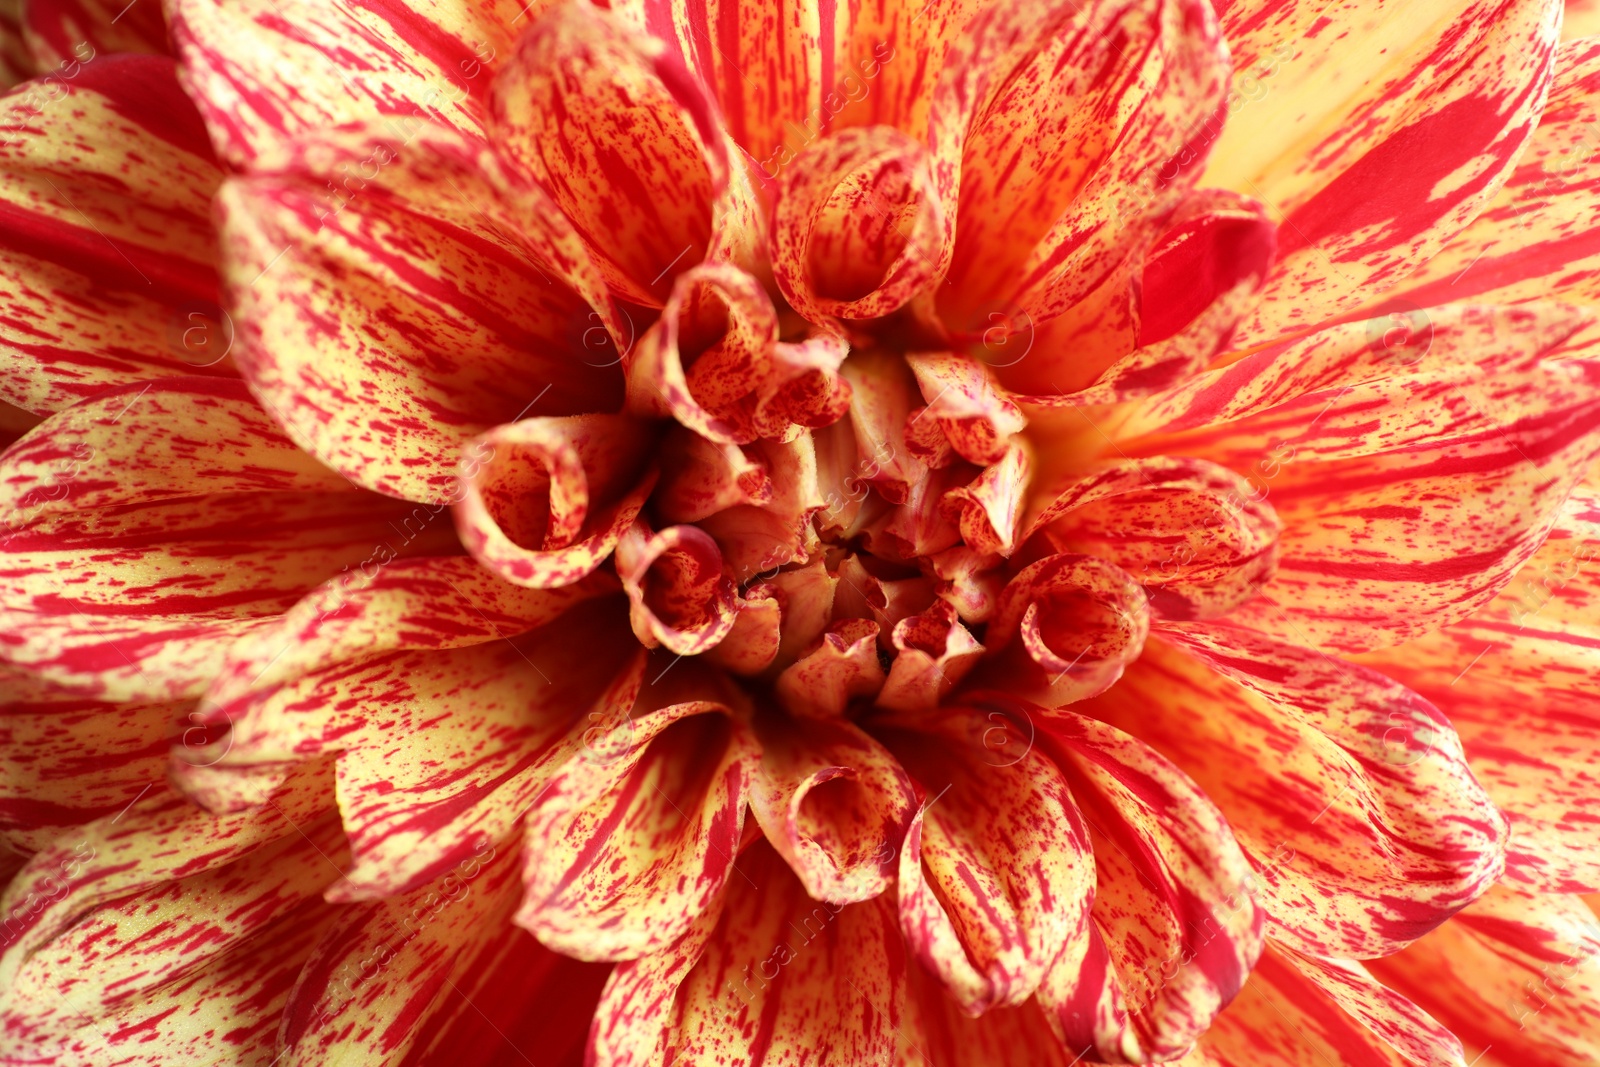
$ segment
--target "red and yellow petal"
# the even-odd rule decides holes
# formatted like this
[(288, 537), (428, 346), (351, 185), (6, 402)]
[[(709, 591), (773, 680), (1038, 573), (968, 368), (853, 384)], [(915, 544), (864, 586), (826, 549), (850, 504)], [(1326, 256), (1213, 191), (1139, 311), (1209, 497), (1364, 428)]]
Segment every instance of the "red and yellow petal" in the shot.
[(0, 348), (7, 364), (0, 372), (0, 400), (37, 414), (48, 414), (114, 385), (191, 373), (232, 374), (228, 357), (234, 331), (221, 310), (210, 202), (223, 177), (192, 105), (179, 87), (171, 59), (152, 56), (108, 56), (89, 64), (74, 62), (70, 82), (60, 77), (28, 83), (0, 99), (7, 129), (0, 143), (0, 290)]

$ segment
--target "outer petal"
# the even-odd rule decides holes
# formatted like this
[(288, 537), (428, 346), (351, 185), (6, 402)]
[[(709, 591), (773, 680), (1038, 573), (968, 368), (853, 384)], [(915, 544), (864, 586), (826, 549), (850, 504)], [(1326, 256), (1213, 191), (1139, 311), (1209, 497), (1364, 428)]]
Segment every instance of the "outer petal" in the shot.
[[(1319, 956), (1364, 957), (1393, 952), (1421, 936), (1483, 893), (1502, 871), (1506, 823), (1472, 776), (1449, 724), (1434, 706), (1375, 672), (1238, 628), (1215, 623), (1165, 629), (1119, 687), (1096, 704), (1096, 712), (1135, 729), (1192, 775), (1227, 816), (1261, 877), (1260, 895), (1279, 939)], [(1249, 776), (1236, 773), (1241, 764), (1255, 768)]]
[(1312, 1067), (1316, 1064), (1361, 1064), (1373, 1067), (1466, 1067), (1459, 1040), (1419, 1007), (1372, 978), (1360, 965), (1305, 957), (1270, 942), (1243, 992), (1199, 1042), (1201, 1063), (1218, 1067), (1249, 1067), (1266, 1062), (1291, 1067)]
[(195, 367), (212, 367), (211, 373), (232, 373), (226, 359), (233, 332), (218, 306), (215, 239), (208, 209), (222, 177), (192, 105), (179, 88), (171, 61), (163, 57), (110, 56), (89, 65), (72, 62), (70, 83), (59, 78), (22, 87), (0, 100), (7, 130), (0, 146), (0, 348), (7, 364), (0, 372), (0, 399), (35, 413), (50, 413), (110, 386), (194, 372)]
[(1600, 207), (1600, 178), (1594, 157), (1593, 124), (1600, 119), (1600, 41), (1582, 40), (1564, 43), (1557, 54), (1550, 95), (1533, 138), (1504, 187), (1476, 220), (1401, 285), (1397, 294), (1380, 306), (1412, 307), (1469, 297), (1502, 302), (1559, 299), (1585, 304), (1600, 303), (1600, 250), (1588, 221)]
[(1595, 837), (1600, 779), (1600, 698), (1594, 687), (1600, 660), (1600, 491), (1580, 486), (1542, 548), (1497, 599), (1471, 617), (1424, 638), (1361, 658), (1434, 702), (1452, 721), (1475, 772), (1493, 801), (1512, 821), (1512, 834), (1507, 853), (1507, 882), (1539, 892), (1594, 892), (1600, 889), (1600, 852)]
[[(262, 1067), (275, 1059), (278, 1020), (298, 970), (333, 915), (317, 894), (338, 872), (332, 857), (342, 857), (336, 820), (324, 816), (293, 826), (275, 817), (271, 835), (228, 863), (195, 873), (176, 871), (107, 902), (89, 902), (69, 928), (28, 954), (9, 952), (0, 1056), (15, 1063), (42, 1058), (64, 1067), (115, 1062), (143, 1066), (234, 1063)], [(109, 843), (94, 824), (63, 859), (55, 849), (39, 854), (20, 877), (36, 891), (52, 882), (47, 872), (62, 875), (96, 859), (96, 846)], [(126, 842), (149, 852), (124, 852), (120, 859), (146, 858), (171, 842), (137, 837)]]
[(175, 774), (192, 795), (214, 811), (249, 808), (297, 762), (338, 752), (338, 798), (354, 861), (332, 897), (351, 900), (408, 892), (444, 873), (483, 844), (510, 834), (558, 766), (618, 731), (638, 685), (642, 659), (628, 641), (617, 597), (569, 610), (598, 591), (594, 585), (547, 592), (526, 590), (498, 581), (462, 557), (395, 562), (355, 589), (331, 583), (299, 604), (279, 624), (235, 646), (203, 705), (199, 721), (230, 727), (211, 747), (176, 749)]
[(989, 743), (995, 731), (1008, 726), (981, 706), (940, 709), (936, 718), (914, 715), (872, 724), (871, 729), (908, 769), (924, 798), (906, 836), (899, 864), (900, 925), (908, 947), (969, 1016), (995, 1007), (1015, 1006), (1030, 998), (1064, 947), (1087, 936), (1094, 866), (1088, 849), (1089, 837), (1060, 770), (1041, 753), (1007, 751)]
[(1262, 949), (1262, 916), (1254, 898), (1248, 864), (1221, 814), (1182, 772), (1136, 738), (1082, 715), (1032, 718), (1024, 704), (996, 696), (982, 701), (1015, 731), (1037, 729), (1038, 749), (1062, 768), (1090, 834), (1096, 878), (1092, 923), (1055, 959), (1039, 991), (1039, 1003), (1068, 1050), (1106, 1062), (1135, 1063), (1176, 1058), (1186, 1050), (1239, 991)]
[[(1179, 451), (1202, 455), (1251, 475), (1257, 497), (1269, 497), (1283, 527), (1277, 576), (1239, 617), (1293, 640), (1349, 651), (1396, 643), (1455, 621), (1490, 600), (1541, 543), (1560, 505), (1600, 445), (1600, 368), (1583, 361), (1542, 360), (1549, 348), (1586, 320), (1580, 312), (1548, 307), (1533, 309), (1455, 309), (1441, 315), (1441, 329), (1408, 333), (1416, 342), (1385, 354), (1381, 335), (1362, 345), (1354, 327), (1337, 327), (1301, 368), (1294, 364), (1299, 344), (1249, 358), (1262, 389), (1225, 396), (1230, 367), (1207, 384), (1204, 401), (1192, 389), (1181, 421), (1196, 420), (1207, 403), (1256, 411), (1238, 419), (1131, 444), (1130, 454)], [(1493, 340), (1487, 351), (1471, 346), (1481, 336)]]
[(0, 840), (29, 852), (41, 851), (70, 828), (117, 814), (147, 786), (162, 779), (173, 724), (181, 724), (185, 741), (203, 741), (204, 731), (192, 731), (185, 717), (191, 706), (186, 702), (150, 704), (106, 704), (52, 689), (25, 672), (3, 666), (0, 675), (0, 787)]
[(240, 328), (240, 368), (298, 443), (362, 485), (409, 499), (436, 501), (454, 490), (458, 454), (466, 441), (498, 424), (523, 418), (619, 410), (622, 399), (621, 353), (631, 341), (630, 327), (615, 315), (579, 238), (547, 197), (523, 177), (506, 171), (484, 145), (435, 127), (409, 129), (357, 128), (288, 145), (246, 177), (228, 181), (218, 200), (231, 300)]
[(524, 5), (508, 0), (468, 5), (429, 0), (405, 0), (401, 3), (328, 7), (309, 0), (164, 0), (171, 30), (191, 95), (199, 102), (219, 154), (234, 166), (246, 166), (284, 142), (307, 132), (381, 118), (410, 129), (422, 122), (442, 122), (466, 133), (481, 137), (484, 106), (495, 67), (526, 22), (518, 19)]
[(316, 584), (350, 566), (378, 567), (402, 554), (450, 548), (453, 535), (424, 510), (405, 539), (390, 525), (406, 514), (402, 505), (353, 488), (284, 439), (236, 379), (177, 378), (109, 391), (52, 417), (0, 459), (0, 511), (9, 521), (0, 549), (7, 561), (0, 591), (6, 621), (0, 656), (63, 684), (112, 699), (164, 700), (199, 694), (232, 639), (267, 624)]
[(1494, 1067), (1527, 1064), (1578, 1067), (1600, 1058), (1600, 921), (1580, 897), (1528, 894), (1498, 886), (1479, 902), (1401, 954), (1367, 965), (1381, 982), (1416, 1002), (1460, 1038), (1470, 1059)]
[[(1550, 84), (1560, 16), (1560, 0), (1478, 0), (1467, 5), (1435, 3), (1378, 9), (1366, 4), (1270, 3), (1250, 1), (1230, 5), (1223, 21), (1241, 75), (1228, 109), (1232, 113), (1204, 180), (1258, 197), (1281, 211), (1278, 260), (1257, 313), (1235, 340), (1241, 349), (1326, 320), (1397, 284), (1478, 214), (1506, 179), (1536, 124)], [(1383, 49), (1351, 50), (1347, 41), (1386, 40)]]
[(526, 823), (530, 845), (523, 860), (526, 895), (515, 920), (562, 954), (592, 959), (630, 958), (667, 948), (717, 899), (738, 869), (734, 866), (751, 786), (760, 757), (759, 745), (745, 718), (722, 702), (734, 695), (715, 673), (694, 663), (679, 666), (662, 685), (670, 660), (659, 656), (649, 669), (654, 678), (631, 714), (626, 748), (608, 759), (577, 757), (556, 773)]

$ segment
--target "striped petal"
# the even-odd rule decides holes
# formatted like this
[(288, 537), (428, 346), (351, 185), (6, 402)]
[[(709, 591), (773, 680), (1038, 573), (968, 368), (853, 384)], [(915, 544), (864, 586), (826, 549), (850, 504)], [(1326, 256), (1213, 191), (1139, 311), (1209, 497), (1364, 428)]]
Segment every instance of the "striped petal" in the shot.
[(37, 69), (43, 73), (54, 67), (65, 73), (74, 59), (87, 61), (103, 53), (167, 53), (167, 27), (159, 5), (145, 4), (133, 7), (121, 0), (63, 0), (51, 3), (33, 1), (22, 5), (22, 32)]
[[(303, 965), (289, 997), (280, 1032), (282, 1063), (295, 1067), (354, 1062), (382, 1067), (416, 1061), (420, 1042), (429, 1035), (425, 1022), (434, 1012), (452, 1010), (465, 987), (473, 990), (484, 975), (470, 969), (494, 958), (493, 948), (511, 939), (507, 925), (517, 898), (516, 838), (485, 846), (437, 881), (385, 900), (342, 909)], [(535, 954), (530, 971), (541, 962)]]
[(1240, 996), (1200, 1040), (1197, 1063), (1212, 1067), (1252, 1067), (1265, 1061), (1290, 1067), (1357, 1063), (1379, 1067), (1467, 1067), (1459, 1040), (1419, 1007), (1374, 979), (1361, 965), (1306, 957), (1270, 942)]
[(199, 695), (232, 640), (274, 620), (317, 584), (351, 566), (377, 568), (400, 555), (450, 548), (454, 540), (446, 522), (423, 523), (404, 541), (390, 525), (407, 515), (403, 504), (358, 490), (293, 447), (235, 379), (177, 378), (107, 391), (49, 419), (0, 458), (0, 510), (10, 524), (0, 549), (6, 560), (0, 602), (6, 621), (0, 652), (7, 660), (86, 694), (112, 700), (166, 700)]
[(505, 0), (484, 4), (413, 0), (392, 4), (327, 7), (312, 0), (164, 0), (173, 42), (182, 60), (187, 89), (198, 102), (220, 156), (243, 169), (285, 142), (306, 133), (381, 118), (400, 130), (414, 130), (422, 123), (440, 123), (481, 138), (489, 86), (526, 20), (517, 16), (523, 5)]
[(1094, 705), (1095, 713), (1134, 730), (1185, 769), (1224, 812), (1259, 875), (1258, 891), (1278, 937), (1291, 947), (1317, 955), (1360, 958), (1395, 952), (1483, 894), (1502, 872), (1507, 826), (1467, 766), (1460, 744), (1441, 713), (1424, 699), (1371, 670), (1230, 625), (1164, 627), (1120, 685)]
[(911, 822), (899, 858), (899, 909), (901, 929), (908, 948), (969, 1015), (1020, 1004), (1032, 996), (1052, 963), (1069, 943), (1086, 937), (1094, 869), (1087, 832), (1061, 771), (1040, 753), (1014, 753), (988, 743), (999, 719), (981, 706), (942, 709), (938, 720), (922, 722), (922, 715), (875, 723), (870, 728), (907, 769), (923, 801)]
[(1014, 0), (989, 8), (952, 44), (933, 104), (930, 136), (948, 224), (959, 218), (948, 282), (938, 290), (941, 318), (956, 332), (980, 333), (990, 325), (986, 314), (997, 306), (1024, 307), (1032, 321), (1046, 320), (1086, 296), (1143, 236), (1154, 236), (1161, 219), (1185, 193), (1193, 176), (1163, 184), (1156, 180), (1160, 162), (1184, 145), (1189, 127), (1210, 114), (1222, 92), (1227, 66), (1226, 52), (1208, 7), (1175, 0), (1152, 0), (1106, 5)]
[(194, 731), (186, 717), (192, 706), (186, 702), (150, 704), (107, 704), (53, 689), (27, 674), (6, 666), (0, 669), (0, 840), (29, 852), (40, 851), (71, 828), (119, 813), (141, 790), (164, 777), (170, 731), (178, 724), (185, 740), (202, 741), (205, 731)]
[(532, 172), (583, 235), (610, 284), (629, 301), (659, 307), (672, 289), (675, 274), (693, 267), (714, 253), (740, 263), (752, 234), (741, 231), (746, 220), (727, 201), (741, 198), (742, 172), (730, 169), (728, 146), (701, 87), (661, 43), (643, 35), (611, 13), (574, 0), (555, 6), (520, 38), (493, 86), (493, 135), (498, 145)]
[(992, 376), (981, 363), (952, 353), (938, 354), (912, 354), (907, 357), (927, 406), (912, 415), (907, 431), (907, 444), (915, 448), (916, 425), (924, 420), (938, 429), (954, 451), (969, 462), (982, 466), (998, 463), (1005, 456), (1010, 438), (1024, 428), (1026, 420), (1020, 409), (1002, 394), (993, 381)]
[[(317, 896), (321, 888), (339, 875), (334, 859), (342, 856), (336, 821), (325, 813), (295, 827), (277, 818), (271, 836), (222, 866), (158, 882), (116, 899), (90, 905), (68, 928), (20, 960), (15, 952), (2, 1006), (8, 1024), (0, 1041), (0, 1056), (18, 1063), (39, 1057), (62, 1066), (113, 1062), (150, 1067), (158, 1065), (232, 1063), (264, 1067), (275, 1059), (279, 1018), (301, 965), (333, 915)], [(59, 857), (41, 852), (22, 876), (31, 879)], [(86, 839), (71, 846), (78, 852), (63, 871), (96, 852)], [(159, 848), (159, 837), (143, 844)]]
[[(1190, 387), (1175, 426), (1201, 419), (1203, 407), (1219, 402), (1241, 417), (1121, 446), (1129, 455), (1178, 452), (1200, 455), (1250, 475), (1254, 498), (1268, 498), (1282, 525), (1277, 576), (1237, 616), (1287, 639), (1350, 652), (1394, 644), (1456, 621), (1489, 601), (1539, 546), (1567, 494), (1599, 447), (1600, 369), (1584, 360), (1557, 361), (1540, 358), (1587, 318), (1570, 308), (1482, 309), (1468, 307), (1438, 311), (1436, 328), (1404, 322), (1406, 344), (1393, 344), (1353, 323), (1316, 339), (1259, 354), (1208, 378), (1203, 394)], [(1260, 386), (1229, 394), (1224, 380), (1247, 362), (1256, 365), (1239, 376)]]
[(1525, 1064), (1578, 1067), (1600, 1058), (1600, 922), (1582, 897), (1528, 894), (1498, 886), (1477, 903), (1401, 954), (1367, 964), (1380, 982), (1417, 1003), (1460, 1039), (1469, 1061), (1495, 1067)]
[(1061, 768), (1089, 834), (1096, 880), (1092, 918), (1051, 965), (1037, 996), (1050, 1024), (1070, 1052), (1109, 1063), (1138, 1063), (1171, 1059), (1182, 1054), (1236, 995), (1262, 950), (1262, 915), (1255, 901), (1249, 866), (1220, 812), (1183, 772), (1138, 739), (1083, 715), (1034, 716), (1026, 706), (1006, 696), (982, 701), (1019, 742), (1035, 738), (1040, 751)]
[(399, 135), (378, 125), (292, 142), (224, 186), (218, 200), (231, 305), (240, 329), (240, 369), (298, 443), (358, 483), (392, 495), (433, 502), (454, 492), (458, 459), (467, 441), (498, 424), (523, 418), (619, 410), (623, 394), (619, 350), (631, 341), (577, 235), (544, 194), (479, 143), (432, 126)]
[(221, 311), (210, 203), (222, 177), (193, 106), (180, 90), (171, 59), (151, 56), (108, 56), (95, 63), (73, 62), (59, 77), (23, 85), (0, 99), (7, 133), (0, 144), (0, 330), (0, 350), (6, 357), (0, 376), (0, 399), (34, 413), (49, 414), (108, 387), (211, 368), (210, 373), (232, 373), (227, 358), (234, 330)]
[(1027, 523), (1025, 539), (1041, 529), (1050, 543), (1062, 551), (1087, 553), (1120, 566), (1139, 581), (1151, 598), (1151, 610), (1168, 619), (1206, 618), (1225, 614), (1253, 596), (1271, 577), (1276, 566), (1279, 523), (1269, 504), (1257, 499), (1248, 481), (1231, 470), (1204, 460), (1164, 457), (1150, 460), (1111, 460), (1091, 476), (1073, 476), (1063, 490), (1042, 494), (1049, 502)]
[[(1327, 320), (1394, 286), (1475, 218), (1505, 181), (1536, 126), (1550, 84), (1561, 9), (1560, 0), (1483, 0), (1378, 9), (1363, 3), (1251, 2), (1231, 5), (1223, 25), (1240, 75), (1227, 109), (1232, 117), (1217, 142), (1204, 181), (1257, 197), (1280, 212), (1279, 257), (1256, 312), (1234, 341), (1244, 349)], [(1383, 50), (1350, 49), (1347, 41), (1386, 40)]]
[(1537, 892), (1594, 892), (1600, 889), (1600, 853), (1594, 834), (1600, 790), (1600, 705), (1593, 682), (1600, 660), (1600, 491), (1582, 486), (1572, 496), (1546, 543), (1495, 601), (1466, 620), (1410, 643), (1366, 655), (1362, 659), (1435, 703), (1459, 733), (1465, 753), (1491, 799), (1511, 820), (1512, 830), (1507, 852), (1507, 882)]
[(655, 438), (646, 425), (620, 415), (531, 418), (495, 428), (476, 441), (463, 461), (455, 516), (464, 544), (479, 562), (505, 580), (533, 588), (558, 588), (584, 579), (608, 558), (642, 509), (657, 479), (648, 457)]
[(983, 665), (981, 680), (1054, 709), (1099, 694), (1114, 685), (1128, 665), (1138, 659), (1149, 629), (1150, 612), (1146, 595), (1135, 579), (1112, 563), (1093, 556), (1056, 554), (1030, 565), (1016, 575), (1000, 595), (997, 610), (984, 639), (998, 654)]
[(1396, 304), (1415, 306), (1468, 298), (1506, 302), (1558, 299), (1584, 304), (1600, 303), (1600, 250), (1584, 220), (1599, 206), (1592, 126), (1600, 117), (1600, 41), (1578, 40), (1565, 42), (1557, 53), (1550, 95), (1536, 132), (1505, 185), (1475, 221), (1408, 278), (1391, 299)]
[(576, 756), (554, 775), (527, 821), (529, 844), (524, 859), (526, 894), (515, 920), (557, 951), (585, 959), (624, 959), (663, 950), (684, 934), (690, 923), (716, 900), (739, 871), (735, 866), (750, 789), (760, 757), (759, 744), (744, 717), (726, 702), (738, 696), (713, 672), (692, 661), (669, 672), (674, 661), (658, 656), (647, 670), (652, 679), (628, 717), (626, 744), (607, 749), (601, 758)]
[(708, 916), (691, 936), (657, 955), (618, 966), (596, 1013), (589, 1062), (597, 1067), (667, 1063), (843, 1063), (887, 1067), (895, 1063), (907, 1017), (905, 977), (909, 965), (889, 898), (882, 896), (849, 906), (814, 901), (772, 848), (759, 838), (740, 857), (740, 867), (749, 877), (732, 879), (719, 915)]
[(298, 604), (277, 626), (236, 645), (201, 707), (200, 722), (227, 727), (209, 747), (176, 749), (175, 776), (196, 799), (214, 810), (246, 810), (298, 763), (336, 753), (339, 804), (353, 856), (347, 878), (330, 892), (330, 899), (357, 900), (408, 892), (448, 870), (482, 844), (508, 835), (561, 765), (612, 733), (636, 693), (643, 660), (623, 627), (622, 606), (614, 596), (582, 604), (606, 587), (592, 584), (550, 592), (526, 590), (499, 581), (462, 557), (395, 562), (354, 589), (333, 582)]
[(794, 309), (814, 323), (881, 318), (899, 309), (930, 286), (948, 261), (948, 235), (926, 148), (892, 127), (866, 127), (840, 131), (802, 153), (783, 175), (773, 213), (771, 247), (772, 270), (782, 292)]
[(769, 841), (803, 883), (810, 897), (833, 904), (847, 904), (875, 897), (889, 886), (899, 851), (916, 806), (914, 788), (896, 759), (877, 741), (849, 722), (832, 720), (795, 721), (779, 714), (757, 717), (763, 758), (750, 795), (751, 809)]

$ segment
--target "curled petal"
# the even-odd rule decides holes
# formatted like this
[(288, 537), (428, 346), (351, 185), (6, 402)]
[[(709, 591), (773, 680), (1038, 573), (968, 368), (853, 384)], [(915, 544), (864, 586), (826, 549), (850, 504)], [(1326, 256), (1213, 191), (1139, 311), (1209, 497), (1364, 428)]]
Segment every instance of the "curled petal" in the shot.
[[(626, 747), (612, 759), (576, 756), (553, 776), (526, 822), (530, 846), (524, 853), (525, 896), (515, 921), (562, 954), (597, 960), (630, 958), (669, 947), (720, 896), (734, 869), (750, 789), (760, 757), (760, 747), (747, 723), (719, 699), (726, 691), (692, 665), (680, 665), (671, 675), (656, 673), (631, 713)], [(657, 660), (651, 670), (660, 673), (670, 660)]]
[(935, 607), (922, 614), (905, 618), (895, 625), (892, 632), (892, 642), (897, 652), (884, 685), (875, 702), (878, 706), (900, 711), (927, 711), (933, 709), (977, 666), (984, 653), (984, 647), (956, 618), (955, 609), (940, 600)]
[(736, 613), (733, 624), (726, 637), (714, 647), (703, 653), (707, 660), (736, 675), (754, 676), (764, 672), (777, 658), (781, 642), (782, 612), (780, 601), (769, 586), (758, 584), (747, 589), (743, 597), (736, 597), (734, 605)]
[(1152, 610), (1169, 619), (1205, 618), (1225, 614), (1255, 594), (1273, 575), (1277, 559), (1278, 518), (1253, 485), (1231, 470), (1201, 459), (1160, 458), (1145, 460), (1112, 460), (1096, 473), (1079, 477), (1051, 500), (1028, 524), (1028, 535), (1046, 529), (1048, 540), (1060, 550), (1086, 552), (1114, 562), (1138, 578), (1150, 595)]
[(523, 33), (494, 82), (492, 107), (495, 142), (533, 173), (585, 239), (610, 284), (628, 301), (659, 307), (674, 287), (675, 275), (699, 264), (721, 243), (719, 199), (731, 188), (727, 145), (715, 121), (713, 107), (697, 83), (662, 43), (635, 31), (611, 13), (580, 2), (558, 4)]
[(996, 609), (1006, 581), (1001, 566), (1003, 561), (998, 555), (983, 553), (964, 545), (960, 545), (929, 557), (929, 565), (941, 582), (937, 595), (954, 606), (959, 616), (964, 622), (975, 624), (988, 622)]
[[(1097, 882), (1091, 919), (1052, 964), (1039, 990), (1039, 1003), (1069, 1050), (1088, 1050), (1105, 1063), (1141, 1063), (1175, 1058), (1187, 1050), (1238, 993), (1262, 951), (1263, 916), (1253, 896), (1249, 864), (1219, 811), (1184, 773), (1137, 739), (1089, 717), (1070, 714), (1038, 717), (1038, 745), (1063, 771), (1076, 804), (1088, 826)], [(1028, 708), (1009, 698), (992, 698), (978, 703), (1021, 729), (1035, 725)]]
[(623, 416), (592, 415), (561, 418), (536, 418), (495, 428), (475, 443), (463, 457), (456, 524), (466, 546), (481, 563), (506, 580), (535, 588), (554, 588), (581, 580), (606, 560), (643, 507), (657, 478), (648, 462), (653, 436), (645, 426)]
[(1025, 501), (1024, 497), (1033, 463), (1030, 452), (1018, 441), (1007, 447), (1000, 460), (985, 469), (968, 484), (945, 493), (940, 502), (941, 511), (958, 521), (962, 538), (967, 545), (979, 551), (1009, 556), (1016, 546)]
[(897, 310), (929, 286), (945, 266), (949, 231), (942, 220), (942, 206), (934, 187), (927, 149), (893, 127), (874, 126), (843, 129), (809, 147), (784, 173), (775, 209), (771, 236), (773, 272), (782, 291), (795, 310), (813, 322), (879, 318)]
[[(1097, 701), (1097, 715), (1133, 726), (1196, 779), (1225, 813), (1258, 872), (1260, 898), (1275, 923), (1275, 936), (1292, 947), (1315, 955), (1362, 958), (1390, 953), (1415, 940), (1481, 895), (1503, 872), (1507, 824), (1474, 777), (1447, 719), (1427, 701), (1374, 671), (1234, 626), (1215, 622), (1164, 627), (1119, 687)], [(1258, 768), (1246, 778), (1232, 770), (1242, 764)], [(1217, 709), (1197, 717), (1196, 706)]]
[(1142, 651), (1149, 628), (1149, 609), (1145, 593), (1132, 577), (1113, 564), (1091, 556), (1060, 554), (1038, 561), (1019, 572), (1000, 595), (998, 607), (984, 640), (1001, 654), (984, 667), (983, 680), (1053, 708), (1097, 695), (1113, 685)]
[[(152, 56), (104, 56), (86, 65), (75, 59), (53, 78), (0, 97), (6, 135), (0, 153), (7, 180), (0, 186), (0, 353), (0, 401), (46, 415), (111, 386), (192, 373), (230, 374), (233, 331), (223, 314), (209, 204), (223, 178), (192, 105), (180, 89), (171, 59)], [(29, 11), (50, 11), (54, 5), (32, 4)]]
[(891, 644), (893, 633), (903, 620), (929, 609), (935, 602), (935, 583), (925, 577), (897, 578), (879, 578), (866, 568), (863, 555), (853, 554), (842, 559), (837, 568), (838, 579), (841, 584), (835, 595), (833, 607), (834, 618), (856, 618), (871, 619), (877, 622), (882, 642), (886, 648)]
[(876, 623), (863, 619), (846, 619), (827, 626), (818, 643), (779, 675), (775, 685), (777, 697), (791, 713), (808, 718), (829, 718), (841, 715), (853, 699), (875, 695), (883, 686), (886, 676), (878, 652), (879, 628)]
[(759, 504), (737, 504), (701, 520), (697, 525), (716, 538), (730, 572), (741, 582), (788, 564), (805, 561), (816, 547), (816, 534), (809, 517), (820, 505), (815, 450), (809, 434), (801, 434), (788, 441), (763, 440), (750, 447), (768, 472), (773, 491), (768, 499)]
[(769, 466), (760, 452), (728, 443), (718, 443), (679, 426), (670, 431), (661, 444), (663, 477), (651, 497), (652, 508), (660, 518), (670, 523), (696, 522), (729, 508), (742, 505), (764, 505), (771, 502), (775, 489)]
[(838, 371), (850, 351), (848, 342), (832, 333), (819, 332), (798, 341), (781, 341), (773, 346), (771, 371), (760, 392), (755, 411), (756, 426), (763, 436), (787, 440), (795, 436), (799, 427), (820, 428), (833, 424), (847, 413), (851, 396), (851, 385)]
[(733, 584), (724, 573), (722, 556), (713, 538), (696, 526), (678, 525), (652, 534), (641, 521), (625, 532), (617, 547), (617, 573), (629, 597), (634, 633), (646, 647), (663, 646), (680, 655), (695, 655), (717, 645), (733, 628), (735, 617)]
[(897, 855), (916, 806), (912, 785), (895, 758), (871, 737), (849, 722), (834, 720), (795, 721), (779, 714), (757, 719), (763, 754), (751, 795), (751, 808), (770, 842), (800, 879), (811, 897), (836, 905), (874, 898), (889, 885), (895, 871)]
[(668, 416), (712, 441), (745, 445), (760, 436), (755, 420), (755, 395), (767, 379), (778, 334), (777, 315), (766, 293), (754, 278), (728, 263), (698, 265), (678, 275), (658, 319), (641, 340), (638, 351), (627, 364), (629, 410), (636, 413)]
[(1041, 754), (1026, 749), (1019, 757), (989, 744), (989, 735), (998, 727), (982, 706), (948, 708), (936, 722), (917, 716), (872, 725), (873, 731), (908, 769), (925, 798), (907, 833), (899, 864), (900, 925), (908, 946), (969, 1015), (1021, 1003), (1033, 995), (1049, 967), (1069, 942), (1085, 935), (1094, 891), (1089, 836), (1060, 770)]
[(938, 426), (954, 451), (970, 462), (983, 467), (1004, 459), (1011, 437), (1022, 430), (1027, 422), (1020, 409), (1002, 394), (983, 365), (969, 358), (949, 353), (939, 354), (914, 354), (907, 357), (928, 406), (912, 417), (915, 423), (927, 418)]

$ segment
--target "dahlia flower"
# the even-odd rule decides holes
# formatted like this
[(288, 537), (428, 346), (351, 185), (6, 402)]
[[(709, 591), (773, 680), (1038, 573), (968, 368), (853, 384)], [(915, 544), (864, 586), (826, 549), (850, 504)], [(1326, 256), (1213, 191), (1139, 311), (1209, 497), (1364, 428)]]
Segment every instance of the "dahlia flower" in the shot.
[(0, 17), (2, 101), (0, 460), (0, 1064), (1076, 1064), (1595, 1064), (1600, 1052), (1600, 724), (1594, 684), (1600, 599), (1600, 245), (1600, 39), (1563, 34), (1555, 0), (1388, 4), (1294, 0), (936, 0), (932, 3), (192, 0), (27, 2)]

